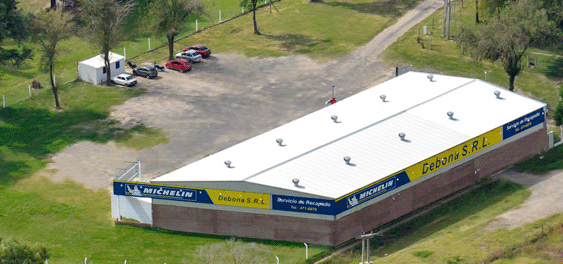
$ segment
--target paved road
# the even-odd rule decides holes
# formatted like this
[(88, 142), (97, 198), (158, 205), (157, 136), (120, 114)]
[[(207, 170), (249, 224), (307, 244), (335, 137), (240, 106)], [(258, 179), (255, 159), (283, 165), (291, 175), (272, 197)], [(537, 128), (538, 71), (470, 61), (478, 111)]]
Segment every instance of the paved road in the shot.
[(139, 86), (149, 89), (147, 93), (115, 107), (110, 117), (128, 125), (141, 123), (147, 126), (161, 128), (170, 139), (170, 143), (136, 151), (112, 143), (102, 145), (89, 142), (80, 142), (55, 155), (49, 169), (42, 172), (45, 176), (58, 180), (69, 178), (95, 189), (109, 187), (113, 177), (130, 162), (140, 160), (143, 164), (143, 175), (149, 179), (183, 166), (203, 157), (281, 125), (323, 107), (326, 100), (330, 98), (332, 85), (337, 86), (337, 100), (357, 93), (392, 77), (395, 70), (382, 65), (378, 58), (381, 52), (411, 27), (441, 7), (442, 0), (427, 0), (401, 18), (398, 22), (378, 35), (365, 46), (340, 59), (320, 64), (304, 56), (295, 56), (276, 58), (255, 58), (226, 54), (215, 54), (204, 62), (194, 65), (194, 70), (184, 74), (173, 71), (162, 72), (157, 79), (151, 80), (140, 79)]

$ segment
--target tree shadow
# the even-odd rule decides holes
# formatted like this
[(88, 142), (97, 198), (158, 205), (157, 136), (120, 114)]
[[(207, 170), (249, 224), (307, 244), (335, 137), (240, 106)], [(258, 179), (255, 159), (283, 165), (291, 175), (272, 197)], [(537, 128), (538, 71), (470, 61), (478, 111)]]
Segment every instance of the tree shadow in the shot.
[(317, 0), (312, 3), (325, 4), (334, 7), (343, 7), (362, 13), (384, 16), (390, 16), (397, 17), (403, 15), (406, 11), (411, 9), (417, 5), (422, 0), (401, 0), (395, 1), (389, 0), (381, 1), (377, 1), (362, 3), (354, 3), (333, 1)]
[(550, 60), (546, 62), (549, 65), (546, 67), (546, 71), (545, 73), (547, 77), (558, 78), (563, 78), (563, 71), (560, 70), (563, 69), (563, 58), (555, 58), (557, 59)]
[(0, 110), (0, 149), (0, 154), (5, 154), (9, 157), (0, 155), (0, 186), (13, 183), (31, 173), (35, 167), (39, 169), (40, 165), (30, 165), (38, 162), (43, 164), (50, 154), (55, 153), (72, 144), (82, 140), (87, 140), (100, 143), (105, 143), (111, 140), (121, 141), (130, 138), (134, 133), (144, 127), (139, 125), (127, 130), (120, 127), (120, 122), (108, 120), (106, 114), (102, 114), (93, 110), (68, 110), (57, 112), (33, 108), (5, 108)]
[(300, 34), (295, 34), (273, 35), (261, 34), (269, 39), (279, 42), (281, 42), (280, 46), (288, 50), (292, 50), (298, 53), (305, 53), (309, 52), (312, 48), (321, 43), (326, 42), (330, 42), (329, 40), (325, 40), (313, 39), (308, 36)]

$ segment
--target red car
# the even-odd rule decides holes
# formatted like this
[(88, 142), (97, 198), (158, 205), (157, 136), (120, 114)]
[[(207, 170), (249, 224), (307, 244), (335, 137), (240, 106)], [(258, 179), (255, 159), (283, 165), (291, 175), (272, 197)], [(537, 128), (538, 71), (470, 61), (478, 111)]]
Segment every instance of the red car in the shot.
[(190, 70), (191, 70), (192, 66), (189, 60), (181, 59), (174, 59), (176, 60), (172, 60), (165, 63), (165, 67), (168, 69), (172, 69), (177, 70), (181, 72), (186, 72)]
[(184, 51), (190, 50), (194, 50), (198, 53), (201, 54), (203, 58), (207, 58), (211, 54), (211, 50), (203, 45), (201, 44), (197, 44), (184, 48), (183, 52)]

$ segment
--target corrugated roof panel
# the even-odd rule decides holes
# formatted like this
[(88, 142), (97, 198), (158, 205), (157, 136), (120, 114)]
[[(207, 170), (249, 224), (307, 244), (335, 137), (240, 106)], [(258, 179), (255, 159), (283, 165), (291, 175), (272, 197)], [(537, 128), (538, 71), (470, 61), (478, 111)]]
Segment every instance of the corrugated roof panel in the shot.
[[(544, 103), (517, 94), (495, 86), (483, 81), (477, 80), (434, 99), (431, 103), (421, 105), (408, 112), (428, 121), (436, 123), (446, 128), (470, 135), (478, 135), (498, 127), (545, 105)], [(454, 113), (453, 119), (450, 119), (446, 113), (450, 111)], [(495, 90), (500, 92), (500, 99), (494, 94)]]
[[(364, 130), (358, 133), (342, 139), (292, 161), (276, 167), (246, 180), (258, 184), (278, 186), (285, 189), (290, 189), (331, 198), (336, 198), (395, 173), (429, 157), (429, 153), (439, 153), (465, 141), (469, 136), (452, 130), (444, 129), (438, 125), (406, 113)], [(302, 188), (297, 189), (292, 183), (292, 178), (299, 178)], [(351, 166), (346, 164), (342, 157), (351, 156)], [(401, 132), (405, 132), (406, 140), (402, 142), (398, 135)]]

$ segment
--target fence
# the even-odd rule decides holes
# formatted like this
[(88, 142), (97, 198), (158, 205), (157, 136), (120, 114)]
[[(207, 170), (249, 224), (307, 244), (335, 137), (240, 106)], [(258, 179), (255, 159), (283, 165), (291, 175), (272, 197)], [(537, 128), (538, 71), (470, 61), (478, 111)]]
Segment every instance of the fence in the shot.
[(32, 87), (32, 82), (28, 83), (20, 84), (15, 87), (7, 92), (3, 92), (1, 100), (2, 100), (2, 108), (6, 108), (10, 105), (16, 104), (20, 102), (30, 98), (44, 93), (51, 90), (50, 82), (48, 76), (37, 76), (34, 80), (40, 83), (42, 88), (36, 89)]

